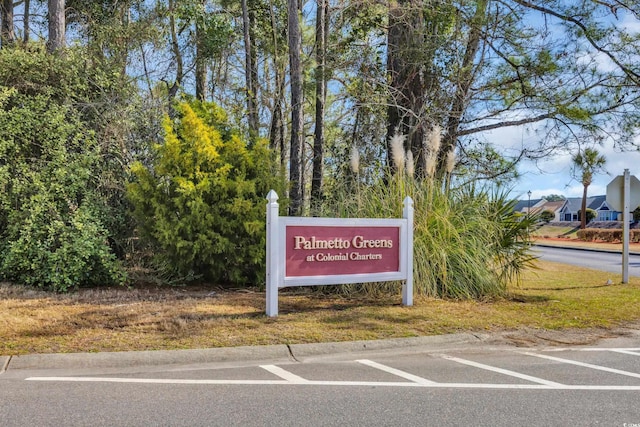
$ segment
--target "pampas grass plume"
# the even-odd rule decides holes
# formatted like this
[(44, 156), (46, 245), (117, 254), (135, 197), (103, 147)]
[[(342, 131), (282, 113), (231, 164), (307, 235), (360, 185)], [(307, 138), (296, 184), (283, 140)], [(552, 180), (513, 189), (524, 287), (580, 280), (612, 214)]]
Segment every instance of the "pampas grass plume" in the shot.
[(434, 125), (431, 131), (428, 135), (427, 148), (429, 152), (433, 153), (433, 157), (437, 157), (437, 153), (439, 152), (441, 144), (441, 134), (442, 128), (438, 125)]
[(402, 171), (405, 163), (405, 152), (403, 147), (406, 136), (400, 135), (396, 133), (391, 139), (390, 143), (391, 149), (392, 159), (397, 170)]
[(406, 165), (407, 175), (412, 178), (415, 172), (415, 168), (413, 152), (411, 150), (407, 150), (406, 153)]
[(360, 156), (359, 152), (356, 146), (354, 145), (351, 150), (350, 157), (350, 163), (352, 171), (354, 174), (358, 174), (359, 170)]
[(451, 148), (447, 154), (446, 165), (447, 174), (448, 172), (450, 175), (453, 171), (456, 163), (456, 159), (455, 146)]

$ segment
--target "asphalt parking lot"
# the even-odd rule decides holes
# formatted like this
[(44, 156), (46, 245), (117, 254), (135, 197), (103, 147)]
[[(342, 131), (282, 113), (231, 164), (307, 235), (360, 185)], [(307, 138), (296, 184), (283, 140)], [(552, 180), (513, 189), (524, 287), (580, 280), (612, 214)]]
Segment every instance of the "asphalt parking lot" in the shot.
[(423, 342), (417, 346), (399, 345), (402, 341), (392, 341), (382, 345), (371, 342), (366, 350), (353, 344), (333, 344), (317, 347), (289, 347), (284, 354), (271, 348), (264, 354), (242, 358), (230, 353), (216, 361), (204, 361), (189, 352), (186, 359), (167, 364), (140, 363), (115, 365), (109, 358), (103, 366), (73, 365), (58, 359), (57, 367), (29, 367), (28, 358), (9, 367), (0, 377), (0, 415), (5, 426), (36, 425), (256, 425), (416, 425), (525, 425), (529, 426), (580, 425), (616, 425), (629, 427), (640, 424), (640, 339), (632, 337), (604, 342), (594, 346), (544, 347), (521, 348), (470, 340), (435, 342)]

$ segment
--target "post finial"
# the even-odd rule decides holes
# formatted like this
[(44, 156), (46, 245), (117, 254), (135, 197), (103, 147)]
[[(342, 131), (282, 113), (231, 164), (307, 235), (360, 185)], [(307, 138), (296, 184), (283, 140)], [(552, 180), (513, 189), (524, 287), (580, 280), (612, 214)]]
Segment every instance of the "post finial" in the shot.
[(276, 202), (279, 198), (276, 192), (273, 189), (268, 192), (266, 199), (271, 203), (272, 203)]

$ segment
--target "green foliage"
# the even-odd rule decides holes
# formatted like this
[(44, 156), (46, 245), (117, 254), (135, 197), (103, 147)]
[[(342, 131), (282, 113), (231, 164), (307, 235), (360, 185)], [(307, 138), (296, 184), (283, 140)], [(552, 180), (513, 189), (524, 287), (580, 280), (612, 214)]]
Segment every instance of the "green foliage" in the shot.
[[(87, 58), (86, 51), (82, 49), (68, 49), (64, 55), (47, 55), (43, 45), (35, 44), (30, 44), (28, 49), (17, 48), (9, 49), (3, 49), (0, 55), (0, 84), (13, 87), (20, 93), (26, 96), (42, 95), (50, 97), (54, 102), (63, 103), (86, 102), (91, 99), (95, 99), (106, 91), (117, 89), (118, 84), (109, 68), (98, 67)], [(92, 112), (91, 106), (85, 105), (86, 112)]]
[(542, 197), (544, 198), (544, 199), (550, 202), (567, 200), (566, 199), (566, 197), (562, 195), (554, 194), (550, 194)]
[[(442, 186), (430, 180), (418, 181), (398, 175), (388, 177), (386, 185), (378, 181), (372, 186), (358, 185), (353, 192), (345, 192), (335, 202), (333, 215), (348, 217), (402, 217), (402, 199), (409, 194), (414, 201), (414, 287), (417, 293), (432, 296), (459, 298), (478, 298), (501, 295), (505, 292), (507, 283), (518, 280), (525, 268), (530, 266), (534, 258), (529, 251), (530, 244), (529, 233), (535, 218), (523, 218), (513, 211), (515, 202), (504, 192), (486, 190), (467, 185), (447, 191), (442, 190)], [(362, 289), (366, 292), (377, 292), (385, 286), (381, 284), (365, 285)]]
[(546, 210), (540, 213), (540, 219), (545, 222), (547, 222), (547, 223), (551, 221), (555, 218), (555, 214), (552, 211)]
[(572, 156), (573, 168), (572, 173), (575, 178), (580, 180), (580, 181), (586, 188), (592, 184), (593, 175), (604, 171), (606, 163), (606, 157), (597, 150), (593, 148), (586, 148), (583, 150), (578, 152)]
[[(123, 258), (133, 221), (127, 216), (128, 208), (124, 194), (124, 184), (127, 180), (129, 156), (136, 156), (143, 151), (139, 146), (140, 134), (147, 135), (154, 132), (158, 114), (140, 105), (138, 97), (134, 96), (132, 85), (126, 82), (121, 75), (118, 61), (94, 56), (90, 49), (76, 46), (66, 49), (64, 55), (47, 55), (43, 44), (31, 43), (25, 47), (0, 50), (0, 86), (12, 88), (13, 96), (5, 102), (3, 109), (22, 108), (14, 113), (15, 120), (10, 124), (17, 139), (28, 140), (45, 137), (40, 128), (46, 129), (49, 134), (58, 132), (37, 116), (46, 107), (21, 108), (32, 103), (51, 105), (54, 110), (59, 106), (64, 106), (67, 115), (73, 116), (79, 132), (90, 135), (93, 141), (89, 150), (101, 158), (91, 173), (93, 177), (92, 191), (97, 191), (101, 210), (107, 210), (101, 219), (108, 230), (112, 247)], [(17, 115), (19, 111), (24, 115), (25, 121)], [(31, 145), (23, 144), (23, 148)]]
[[(588, 223), (597, 218), (598, 215), (596, 211), (592, 209), (588, 208), (587, 208), (586, 212), (587, 212), (586, 218), (586, 222)], [(581, 210), (579, 210), (578, 213), (578, 218), (581, 219), (582, 217)]]
[(126, 276), (107, 244), (108, 233), (99, 219), (100, 215), (99, 211), (93, 203), (87, 202), (70, 212), (66, 212), (54, 195), (43, 192), (33, 196), (23, 207), (23, 211), (11, 218), (21, 220), (9, 229), (10, 238), (6, 246), (0, 270), (7, 279), (24, 284), (62, 292), (81, 286), (90, 286), (124, 283)]
[(93, 133), (85, 127), (74, 110), (55, 101), (51, 94), (23, 95), (14, 90), (0, 87), (0, 194), (0, 277), (13, 281), (57, 291), (66, 291), (77, 286), (122, 283), (125, 277), (107, 242), (110, 236), (102, 221), (106, 217), (96, 185), (95, 171), (101, 162), (100, 152)]
[(228, 128), (224, 112), (213, 104), (195, 103), (182, 103), (177, 106), (178, 117), (173, 122), (167, 117), (164, 122), (165, 142), (153, 148), (156, 160), (150, 169), (138, 162), (131, 167), (135, 179), (128, 187), (128, 195), (134, 207), (134, 215), (139, 224), (141, 235), (151, 243), (156, 253), (156, 261), (165, 274), (175, 278), (190, 279), (202, 276), (206, 279), (237, 284), (264, 282), (264, 269), (266, 240), (265, 223), (265, 197), (270, 188), (279, 189), (277, 174), (273, 170), (270, 153), (263, 140), (250, 147)]

